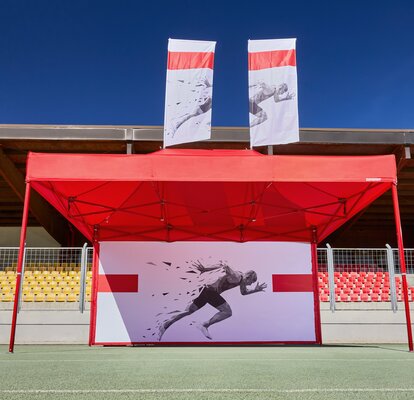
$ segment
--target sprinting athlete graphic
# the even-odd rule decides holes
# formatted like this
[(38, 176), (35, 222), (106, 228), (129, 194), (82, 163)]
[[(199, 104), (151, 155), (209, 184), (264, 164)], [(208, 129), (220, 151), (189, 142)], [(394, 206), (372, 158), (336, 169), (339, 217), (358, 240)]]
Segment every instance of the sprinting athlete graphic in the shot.
[[(212, 107), (212, 86), (206, 77), (195, 84), (193, 91), (197, 96), (197, 97), (193, 104), (183, 104), (183, 107), (189, 107), (189, 111), (172, 119), (168, 127), (166, 127), (166, 133), (172, 137), (176, 134), (177, 130), (187, 121), (192, 118), (208, 112)], [(184, 85), (184, 82), (180, 81), (178, 82)], [(191, 82), (188, 83), (190, 86)]]
[(221, 295), (225, 291), (232, 289), (236, 287), (240, 287), (240, 291), (242, 295), (247, 295), (263, 291), (267, 287), (266, 283), (257, 283), (255, 287), (251, 289), (247, 288), (257, 281), (257, 275), (255, 271), (251, 270), (244, 273), (239, 271), (235, 271), (226, 264), (221, 263), (217, 265), (206, 267), (199, 261), (192, 264), (202, 274), (206, 272), (215, 270), (222, 269), (224, 274), (213, 283), (203, 286), (198, 297), (191, 302), (184, 311), (180, 312), (160, 325), (158, 338), (160, 340), (167, 329), (174, 323), (187, 316), (192, 314), (206, 305), (209, 304), (219, 310), (211, 319), (197, 326), (206, 338), (212, 339), (208, 329), (212, 325), (228, 318), (232, 316), (232, 311), (229, 305)]
[(268, 119), (267, 113), (258, 105), (273, 96), (275, 104), (282, 101), (294, 99), (295, 94), (288, 91), (288, 86), (285, 82), (277, 86), (273, 85), (269, 85), (263, 82), (258, 82), (253, 85), (249, 86), (249, 89), (256, 89), (256, 92), (249, 99), (249, 112), (254, 115), (255, 118), (251, 121), (251, 127), (256, 126), (264, 122)]

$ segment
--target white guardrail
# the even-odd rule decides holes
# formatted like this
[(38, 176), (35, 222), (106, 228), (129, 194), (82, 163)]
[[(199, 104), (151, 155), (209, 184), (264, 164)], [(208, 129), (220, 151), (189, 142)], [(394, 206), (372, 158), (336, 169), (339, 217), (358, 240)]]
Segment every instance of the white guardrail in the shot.
[[(368, 273), (389, 272), (391, 309), (397, 312), (397, 296), (395, 282), (395, 275), (400, 273), (398, 249), (393, 249), (388, 245), (383, 248), (333, 248), (327, 244), (327, 248), (318, 248), (318, 270), (328, 276), (330, 310), (335, 312), (335, 274), (362, 272)], [(92, 263), (93, 249), (85, 244), (83, 247), (68, 247), (50, 248), (28, 247), (25, 250), (23, 266), (23, 271), (66, 271), (70, 270), (79, 272), (79, 295), (78, 299), (80, 312), (85, 311), (87, 272), (92, 270)], [(19, 247), (0, 247), (0, 271), (16, 271)], [(414, 274), (414, 249), (405, 249), (407, 268), (407, 273)], [(24, 277), (21, 282), (23, 287)]]

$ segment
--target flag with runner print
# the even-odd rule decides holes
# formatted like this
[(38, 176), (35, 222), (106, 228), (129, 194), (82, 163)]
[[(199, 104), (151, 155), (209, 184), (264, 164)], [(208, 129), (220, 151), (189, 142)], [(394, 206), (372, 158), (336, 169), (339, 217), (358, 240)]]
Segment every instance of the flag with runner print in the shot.
[(252, 146), (285, 144), (299, 141), (298, 105), (297, 100), (297, 81), (295, 39), (277, 39), (273, 40), (248, 40), (249, 87), (249, 104), (250, 138)]
[(216, 42), (206, 41), (196, 41), (169, 39), (168, 50), (167, 76), (164, 127), (164, 147), (182, 143), (192, 142), (209, 139), (211, 135), (211, 123), (214, 53)]

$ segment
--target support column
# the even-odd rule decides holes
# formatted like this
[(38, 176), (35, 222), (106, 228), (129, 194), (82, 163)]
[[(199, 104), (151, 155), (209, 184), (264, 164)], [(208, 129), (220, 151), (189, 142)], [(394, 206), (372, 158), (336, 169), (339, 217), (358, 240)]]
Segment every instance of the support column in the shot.
[(404, 250), (403, 239), (399, 206), (397, 190), (396, 183), (393, 183), (392, 188), (392, 192), (394, 212), (399, 253), (401, 273), (402, 277), (403, 294), (405, 307), (406, 320), (408, 341), (409, 351), (412, 352), (413, 350), (413, 342), (411, 321), (408, 294), (408, 289), (406, 273), (406, 266)]
[(22, 224), (20, 238), (20, 243), (18, 259), (16, 275), (16, 281), (14, 301), (11, 328), (9, 347), (9, 352), (13, 354), (14, 348), (15, 337), (17, 318), (18, 306), (20, 293), (20, 289), (22, 277), (21, 275), (22, 271), (23, 260), (25, 247), (27, 227), (29, 209), (30, 195), (30, 182), (26, 182), (26, 186), (22, 220)]

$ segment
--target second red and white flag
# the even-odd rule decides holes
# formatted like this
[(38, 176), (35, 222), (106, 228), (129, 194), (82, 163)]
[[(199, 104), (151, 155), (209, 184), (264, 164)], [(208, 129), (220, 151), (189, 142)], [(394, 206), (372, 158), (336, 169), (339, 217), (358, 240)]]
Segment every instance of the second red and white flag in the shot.
[(249, 106), (250, 128), (250, 140), (252, 146), (285, 144), (299, 141), (298, 105), (297, 100), (297, 83), (295, 39), (277, 39), (273, 40), (249, 40), (248, 45), (249, 67)]

